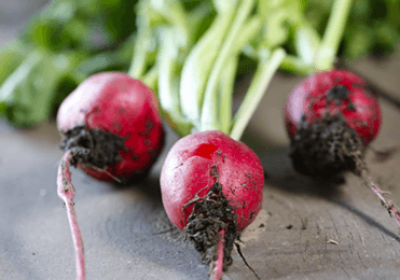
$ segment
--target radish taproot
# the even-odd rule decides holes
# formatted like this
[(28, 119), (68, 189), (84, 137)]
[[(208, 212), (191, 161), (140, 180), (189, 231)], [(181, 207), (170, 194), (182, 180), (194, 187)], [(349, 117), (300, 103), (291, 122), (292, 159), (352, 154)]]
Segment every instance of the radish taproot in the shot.
[(164, 132), (155, 94), (141, 82), (123, 73), (115, 72), (104, 72), (90, 77), (82, 83), (64, 100), (59, 109), (57, 117), (57, 124), (59, 131), (63, 138), (61, 146), (66, 152), (59, 166), (57, 182), (58, 186), (57, 194), (66, 204), (76, 255), (77, 279), (85, 279), (85, 267), (82, 237), (78, 226), (73, 202), (75, 190), (72, 184), (69, 169), (70, 165), (77, 166), (85, 172), (96, 179), (108, 181), (116, 180), (125, 182), (133, 177), (140, 176), (146, 173), (154, 162), (161, 151), (164, 142)]
[(368, 187), (378, 196), (389, 213), (394, 216), (400, 226), (400, 213), (391, 201), (387, 200), (386, 195), (369, 176), (369, 171), (363, 158), (364, 152), (367, 146), (377, 135), (380, 129), (382, 119), (380, 106), (375, 94), (369, 90), (363, 79), (351, 72), (343, 70), (332, 70), (314, 74), (308, 77), (297, 86), (290, 95), (286, 104), (285, 112), (286, 128), (291, 141), (290, 155), (294, 168), (301, 173), (314, 177), (329, 178), (345, 171), (351, 171), (361, 178)]
[(264, 173), (260, 161), (254, 152), (242, 142), (237, 141), (220, 131), (205, 131), (192, 134), (179, 140), (169, 152), (163, 166), (160, 180), (164, 207), (169, 218), (179, 229), (185, 231), (194, 243), (196, 250), (202, 254), (202, 260), (210, 265), (210, 276), (220, 280), (222, 271), (232, 263), (231, 254), (234, 243), (240, 232), (252, 222), (261, 209), (263, 197)]

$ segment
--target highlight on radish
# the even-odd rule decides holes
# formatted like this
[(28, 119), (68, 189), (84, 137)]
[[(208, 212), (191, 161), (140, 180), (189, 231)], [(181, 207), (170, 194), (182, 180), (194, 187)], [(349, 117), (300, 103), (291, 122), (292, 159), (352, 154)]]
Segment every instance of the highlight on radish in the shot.
[(164, 132), (156, 98), (152, 90), (140, 81), (120, 72), (106, 72), (92, 75), (82, 83), (64, 100), (59, 109), (57, 117), (57, 124), (59, 131), (63, 138), (61, 146), (66, 152), (59, 166), (57, 181), (57, 194), (65, 202), (76, 255), (77, 279), (85, 279), (85, 263), (82, 237), (78, 225), (74, 208), (74, 198), (75, 190), (71, 182), (70, 165), (78, 167), (91, 176), (99, 180), (125, 182), (133, 177), (145, 174), (156, 160), (162, 149), (164, 141)]

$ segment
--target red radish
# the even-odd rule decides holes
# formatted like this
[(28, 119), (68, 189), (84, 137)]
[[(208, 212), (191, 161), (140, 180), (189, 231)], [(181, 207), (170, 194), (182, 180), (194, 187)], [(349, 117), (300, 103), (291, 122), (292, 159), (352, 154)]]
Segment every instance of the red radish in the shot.
[(113, 72), (106, 72), (91, 76), (64, 100), (59, 110), (57, 118), (58, 129), (63, 137), (62, 147), (67, 151), (61, 162), (58, 173), (58, 195), (67, 204), (67, 211), (76, 253), (77, 271), (77, 279), (85, 279), (84, 257), (82, 240), (73, 206), (74, 190), (71, 181), (69, 169), (70, 164), (77, 166), (95, 178), (108, 181), (114, 180), (125, 181), (132, 177), (145, 173), (152, 165), (161, 151), (163, 145), (164, 133), (155, 93), (141, 82), (123, 73)]
[(291, 150), (290, 154), (294, 168), (304, 174), (316, 177), (328, 178), (344, 171), (352, 171), (362, 179), (374, 192), (380, 199), (390, 214), (394, 215), (400, 226), (400, 213), (391, 202), (386, 199), (385, 194), (372, 180), (368, 174), (369, 173), (363, 158), (364, 149), (378, 134), (382, 119), (380, 106), (375, 94), (369, 91), (363, 79), (348, 71), (340, 70), (329, 71), (317, 73), (307, 78), (296, 87), (289, 97), (286, 105), (285, 114), (287, 131), (291, 140)]
[(154, 162), (162, 147), (164, 134), (156, 96), (152, 91), (140, 81), (132, 78), (124, 73), (114, 72), (107, 72), (94, 75), (86, 80), (72, 93), (67, 97), (60, 107), (57, 118), (58, 128), (64, 139), (62, 144), (64, 148), (74, 153), (73, 161), (87, 173), (97, 179), (111, 181), (117, 178), (124, 181), (137, 174), (145, 172)]
[(260, 161), (254, 152), (242, 142), (236, 141), (220, 131), (204, 131), (187, 136), (179, 140), (170, 150), (164, 163), (160, 179), (163, 203), (169, 218), (179, 229), (188, 233), (196, 248), (202, 255), (204, 261), (211, 264), (210, 272), (212, 279), (220, 279), (223, 268), (227, 268), (232, 263), (231, 254), (235, 240), (243, 229), (251, 223), (261, 209), (263, 196), (264, 173)]

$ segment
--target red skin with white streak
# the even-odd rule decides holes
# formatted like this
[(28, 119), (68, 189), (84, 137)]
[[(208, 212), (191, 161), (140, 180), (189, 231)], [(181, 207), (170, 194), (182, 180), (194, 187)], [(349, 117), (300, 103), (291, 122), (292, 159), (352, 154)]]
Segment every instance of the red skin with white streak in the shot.
[(117, 72), (105, 72), (88, 77), (81, 85), (65, 99), (58, 112), (57, 123), (59, 131), (63, 132), (77, 125), (85, 124), (88, 129), (102, 129), (125, 139), (126, 151), (120, 149), (121, 161), (103, 171), (95, 170), (78, 164), (86, 173), (100, 180), (110, 181), (114, 179), (109, 174), (115, 177), (123, 177), (128, 178), (137, 172), (143, 172), (153, 164), (155, 156), (159, 154), (162, 147), (164, 134), (156, 97), (152, 90), (138, 80), (132, 78), (126, 74)]
[[(286, 104), (285, 114), (287, 130), (290, 138), (293, 138), (296, 134), (296, 128), (304, 113), (309, 124), (321, 119), (328, 112), (334, 115), (341, 112), (347, 121), (347, 125), (355, 130), (365, 146), (375, 138), (379, 131), (382, 119), (379, 103), (375, 95), (365, 90), (366, 84), (364, 80), (355, 74), (351, 72), (343, 70), (333, 70), (314, 74), (308, 77), (297, 86), (290, 95)], [(327, 104), (328, 99), (325, 93), (330, 89), (339, 85), (343, 85), (347, 87), (349, 91), (349, 97), (357, 111), (348, 110), (347, 106), (349, 102), (345, 100), (341, 105), (337, 105), (334, 101)]]
[(217, 180), (211, 173), (212, 165), (218, 165), (219, 181), (222, 185), (222, 191), (237, 214), (237, 230), (241, 230), (251, 223), (259, 212), (262, 206), (264, 178), (263, 168), (256, 154), (245, 144), (234, 140), (227, 135), (219, 131), (206, 131), (189, 135), (179, 140), (169, 152), (163, 166), (160, 182), (161, 186), (163, 203), (169, 218), (182, 231), (186, 225), (193, 206), (185, 208), (185, 204), (194, 199), (196, 194), (200, 197), (204, 197)]

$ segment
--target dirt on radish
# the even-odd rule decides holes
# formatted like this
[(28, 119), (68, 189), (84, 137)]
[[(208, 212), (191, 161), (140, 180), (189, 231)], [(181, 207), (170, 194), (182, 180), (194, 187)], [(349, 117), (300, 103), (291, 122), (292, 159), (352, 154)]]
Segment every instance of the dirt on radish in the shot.
[(245, 228), (254, 220), (261, 208), (263, 193), (263, 169), (259, 160), (252, 150), (242, 143), (232, 139), (227, 135), (219, 131), (205, 131), (198, 133), (192, 134), (179, 140), (169, 152), (165, 161), (160, 179), (163, 203), (169, 218), (179, 229), (185, 232), (194, 244), (196, 250), (201, 254), (203, 262), (210, 265), (210, 274), (213, 279), (220, 279), (222, 271), (232, 264), (231, 254), (235, 241), (240, 235), (241, 231)]
[(351, 72), (342, 70), (333, 70), (314, 74), (307, 78), (295, 88), (287, 100), (285, 113), (287, 133), (291, 139), (290, 155), (293, 166), (298, 172), (317, 178), (330, 179), (346, 171), (351, 171), (361, 179), (378, 197), (390, 215), (395, 217), (400, 226), (400, 213), (397, 208), (387, 197), (387, 193), (381, 190), (370, 176), (368, 167), (364, 160), (364, 155), (369, 143), (376, 137), (380, 129), (382, 118), (380, 106), (375, 94), (370, 92), (363, 79)]
[(164, 142), (164, 133), (161, 119), (158, 109), (158, 103), (154, 93), (142, 83), (123, 73), (113, 72), (107, 72), (93, 75), (82, 83), (61, 105), (58, 114), (57, 121), (60, 132), (63, 137), (61, 147), (72, 154), (72, 164), (77, 166), (90, 175), (100, 180), (112, 181), (116, 180), (124, 182), (131, 178), (146, 172), (155, 161), (160, 153)]
[(106, 131), (98, 129), (89, 129), (84, 125), (78, 125), (64, 133), (62, 141), (60, 145), (63, 150), (70, 151), (74, 154), (71, 164), (75, 166), (79, 163), (90, 164), (100, 169), (104, 169), (115, 164), (121, 160), (119, 150), (123, 150), (125, 147), (123, 138)]

